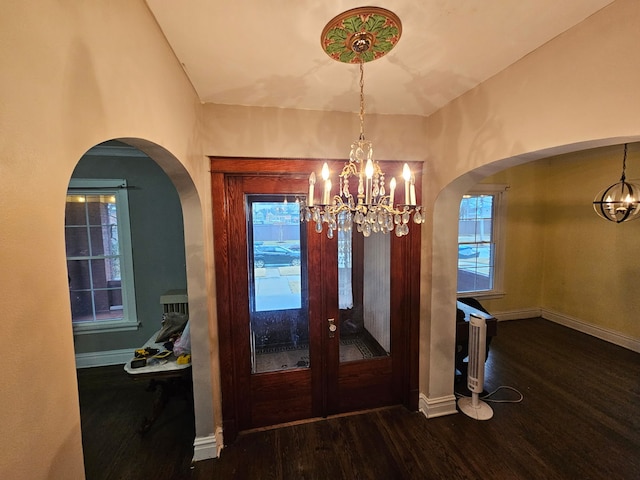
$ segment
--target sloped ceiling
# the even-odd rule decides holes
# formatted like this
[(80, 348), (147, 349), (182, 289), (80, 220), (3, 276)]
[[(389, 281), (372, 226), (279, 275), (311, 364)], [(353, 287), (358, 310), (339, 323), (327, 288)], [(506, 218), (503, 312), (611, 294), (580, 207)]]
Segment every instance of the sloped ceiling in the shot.
[[(358, 88), (359, 74), (357, 66), (338, 62), (328, 57), (319, 43), (322, 30), (329, 20), (346, 10), (365, 5), (354, 1), (267, 0), (242, 0), (232, 1), (210, 0), (146, 0), (150, 9), (203, 103), (354, 112), (359, 108)], [(607, 0), (390, 0), (383, 4), (374, 4), (397, 13), (402, 23), (402, 36), (394, 49), (381, 59), (365, 64), (366, 113), (429, 115), (449, 102), (502, 70), (612, 2)]]

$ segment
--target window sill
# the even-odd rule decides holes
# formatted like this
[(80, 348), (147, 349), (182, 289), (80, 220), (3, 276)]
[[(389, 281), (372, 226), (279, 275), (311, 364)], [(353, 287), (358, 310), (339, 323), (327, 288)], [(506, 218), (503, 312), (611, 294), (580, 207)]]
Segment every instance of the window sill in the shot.
[(506, 295), (505, 292), (499, 291), (485, 291), (487, 292), (479, 291), (474, 292), (461, 292), (457, 293), (457, 298), (464, 298), (469, 297), (479, 299), (491, 300), (492, 299), (501, 299)]
[(140, 325), (140, 322), (134, 321), (103, 321), (101, 322), (89, 322), (74, 324), (73, 327), (73, 334), (77, 335), (118, 332), (127, 331), (134, 331), (138, 329)]

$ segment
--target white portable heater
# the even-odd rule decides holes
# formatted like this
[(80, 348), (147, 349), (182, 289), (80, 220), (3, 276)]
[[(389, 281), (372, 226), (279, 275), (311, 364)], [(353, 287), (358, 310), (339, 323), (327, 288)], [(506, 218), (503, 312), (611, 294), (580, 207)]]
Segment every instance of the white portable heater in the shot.
[(458, 401), (458, 406), (462, 412), (468, 416), (477, 420), (487, 420), (493, 417), (493, 410), (488, 404), (479, 399), (479, 394), (483, 392), (486, 354), (486, 320), (484, 317), (471, 313), (469, 322), (468, 375), (467, 385), (472, 394), (472, 397), (461, 397)]

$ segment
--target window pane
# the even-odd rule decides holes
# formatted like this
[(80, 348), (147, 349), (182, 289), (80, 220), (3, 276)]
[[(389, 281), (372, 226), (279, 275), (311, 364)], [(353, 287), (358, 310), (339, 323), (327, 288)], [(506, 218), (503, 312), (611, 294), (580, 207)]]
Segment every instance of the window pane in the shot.
[(94, 321), (92, 299), (91, 291), (71, 291), (71, 297), (72, 319), (73, 323), (77, 322)]
[(300, 246), (301, 224), (299, 220), (299, 207), (297, 203), (255, 201), (250, 204), (252, 217), (250, 225), (252, 236), (252, 247), (250, 251), (254, 273), (254, 282), (253, 289), (254, 293), (255, 311), (266, 311), (301, 308), (300, 269), (301, 257)]
[(67, 226), (65, 229), (66, 257), (80, 257), (89, 256), (89, 244), (86, 226)]
[(69, 285), (71, 292), (91, 289), (91, 280), (90, 269), (88, 260), (68, 260), (67, 262), (69, 282)]
[(86, 205), (88, 220), (89, 225), (102, 225), (102, 212), (104, 211), (104, 207), (101, 202), (101, 195), (86, 195)]
[(110, 281), (117, 281), (119, 284), (121, 281), (121, 276), (120, 257), (110, 257), (105, 259), (105, 269), (108, 283)]
[(120, 290), (121, 284), (119, 278), (114, 278), (113, 273), (114, 269), (118, 264), (117, 259), (106, 258), (106, 259), (91, 260), (91, 268), (92, 274), (95, 306), (97, 319), (104, 318), (122, 318), (122, 298)]
[(255, 195), (247, 197), (250, 215), (247, 221), (247, 243), (250, 272), (249, 284), (250, 298), (250, 336), (252, 359), (252, 374), (309, 367), (308, 302), (306, 292), (306, 257), (304, 236), (306, 232), (299, 220), (299, 205), (294, 202), (287, 202), (284, 196), (262, 196)]
[(66, 200), (65, 219), (65, 225), (70, 226), (74, 225), (77, 226), (82, 226), (86, 225), (86, 195), (68, 195)]
[(119, 240), (118, 233), (118, 229), (116, 224), (111, 224), (102, 228), (103, 232), (103, 243), (106, 254), (110, 256), (116, 256), (120, 254)]
[(92, 287), (94, 289), (102, 289), (107, 287), (107, 275), (108, 267), (107, 263), (105, 259), (90, 260), (91, 271)]
[[(390, 256), (391, 235), (375, 234), (367, 238), (354, 231), (338, 232), (338, 240), (343, 240), (352, 250), (349, 254), (349, 263), (353, 267), (348, 269), (349, 278), (344, 275), (338, 279), (340, 283), (352, 282), (349, 291), (353, 293), (352, 307), (340, 306), (340, 332), (339, 355), (341, 363), (368, 359), (389, 355), (391, 351), (390, 318), (391, 265)], [(345, 290), (345, 286), (340, 285), (339, 290)], [(341, 269), (339, 255), (339, 276)]]
[(108, 295), (109, 307), (110, 311), (123, 310), (123, 308), (121, 282), (120, 280), (111, 280), (107, 282), (108, 290)]
[(462, 199), (460, 206), (458, 244), (458, 292), (467, 292), (492, 290), (494, 282), (495, 252), (495, 241), (493, 232), (494, 220), (494, 195), (469, 195)]
[(90, 236), (90, 256), (102, 256), (106, 254), (105, 247), (103, 240), (103, 231), (102, 227), (98, 226), (92, 226), (88, 228)]

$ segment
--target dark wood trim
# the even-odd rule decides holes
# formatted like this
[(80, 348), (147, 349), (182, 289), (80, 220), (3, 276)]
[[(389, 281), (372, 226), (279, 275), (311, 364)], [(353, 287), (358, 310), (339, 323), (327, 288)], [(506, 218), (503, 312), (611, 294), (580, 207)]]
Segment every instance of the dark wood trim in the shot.
[[(337, 241), (337, 235), (332, 239), (328, 239), (324, 231), (320, 234), (313, 233), (322, 238), (322, 259), (321, 270), (324, 278), (322, 291), (323, 301), (323, 316), (321, 320), (322, 329), (321, 336), (323, 343), (323, 352), (326, 352), (324, 367), (325, 374), (324, 379), (324, 389), (326, 397), (324, 401), (324, 415), (337, 413), (340, 394), (337, 379), (340, 366), (339, 354), (340, 334), (340, 315), (338, 295), (338, 270), (337, 249), (335, 245)], [(328, 319), (334, 318), (337, 329), (333, 338), (329, 338)], [(330, 285), (335, 288), (325, 288)]]
[[(228, 206), (225, 195), (219, 194), (226, 191), (225, 178), (223, 174), (214, 173), (211, 180), (212, 198), (214, 241), (214, 253), (216, 264), (215, 272), (216, 276), (216, 292), (211, 293), (217, 297), (217, 332), (231, 331), (231, 304), (223, 299), (231, 298), (230, 287), (228, 280), (229, 276), (228, 237), (227, 227), (228, 223)], [(222, 407), (223, 413), (223, 429), (227, 438), (234, 440), (239, 430), (237, 420), (237, 410), (235, 394), (236, 388), (235, 381), (236, 377), (231, 338), (227, 335), (218, 335), (219, 345), (219, 359), (221, 375)]]
[[(237, 321), (241, 318), (249, 318), (249, 308), (247, 300), (249, 297), (248, 284), (246, 280), (248, 276), (248, 268), (246, 254), (246, 249), (239, 249), (230, 247), (236, 244), (239, 238), (246, 239), (246, 229), (245, 216), (231, 213), (238, 205), (244, 207), (244, 188), (242, 178), (238, 177), (228, 177), (226, 181), (227, 189), (226, 193), (229, 211), (227, 218), (229, 245), (229, 275), (226, 281), (230, 286), (230, 296), (224, 300), (231, 304), (230, 320), (230, 329), (228, 333), (231, 343), (234, 366), (233, 372), (235, 377), (237, 417), (239, 431), (250, 427), (251, 400), (249, 394), (239, 394), (239, 392), (251, 392), (251, 386), (247, 373), (248, 364), (245, 359), (250, 359), (249, 326), (247, 322)], [(245, 280), (240, 282), (231, 280), (235, 278), (240, 278)]]
[[(345, 163), (345, 159), (309, 159), (287, 158), (257, 158), (223, 157), (210, 156), (211, 168), (211, 173), (222, 173), (234, 175), (241, 175), (252, 174), (257, 176), (291, 174), (307, 178), (312, 171), (321, 169), (323, 163), (327, 162), (332, 172), (340, 172)], [(380, 160), (379, 163), (389, 176), (397, 175), (400, 184), (401, 173), (401, 165), (407, 162), (417, 179), (422, 175), (423, 162), (415, 161), (404, 162), (391, 160)], [(399, 164), (400, 168), (393, 168)], [(420, 182), (416, 182), (418, 191), (418, 186)]]
[[(323, 304), (324, 300), (323, 293), (323, 280), (318, 272), (308, 271), (308, 278), (308, 304), (310, 347), (310, 357), (314, 363), (316, 358), (322, 358), (322, 353), (325, 347), (322, 331), (324, 324), (322, 320), (325, 313)], [(326, 410), (327, 396), (326, 385), (323, 380), (326, 376), (326, 363), (318, 364), (312, 363), (312, 388), (314, 416), (319, 417)], [(324, 238), (315, 232), (313, 223), (307, 223), (307, 259), (309, 265), (320, 265), (323, 252)]]
[(408, 273), (405, 282), (408, 294), (407, 303), (409, 307), (406, 312), (405, 323), (408, 327), (405, 332), (405, 344), (407, 353), (405, 374), (402, 391), (405, 395), (403, 404), (412, 411), (418, 410), (419, 398), (419, 349), (420, 327), (420, 281), (421, 229), (415, 224), (408, 236), (409, 243), (408, 252), (405, 256), (405, 268)]
[[(373, 407), (401, 403), (415, 411), (418, 405), (418, 384), (420, 245), (420, 227), (413, 224), (409, 235), (401, 238), (391, 235), (392, 267), (391, 281), (392, 357), (374, 359), (375, 370), (366, 367), (367, 362), (339, 365), (339, 348), (327, 348), (330, 341), (339, 342), (339, 328), (335, 339), (328, 339), (328, 318), (339, 320), (337, 290), (323, 288), (324, 284), (337, 285), (337, 253), (332, 240), (314, 232), (313, 225), (308, 224), (309, 261), (321, 266), (321, 276), (309, 271), (309, 320), (314, 339), (310, 345), (311, 354), (324, 359), (323, 363), (312, 368), (312, 403), (308, 411), (304, 399), (291, 403), (292, 420)], [(212, 186), (218, 313), (223, 419), (226, 443), (233, 442), (239, 431), (257, 426), (252, 419), (254, 415), (262, 418), (260, 425), (269, 420), (269, 414), (252, 407), (252, 395), (261, 395), (271, 388), (267, 380), (254, 380), (243, 370), (250, 346), (248, 342), (237, 341), (249, 335), (247, 322), (236, 323), (236, 316), (249, 318), (247, 298), (249, 294), (247, 282), (233, 282), (232, 267), (240, 279), (249, 277), (245, 250), (229, 247), (247, 236), (244, 215), (230, 215), (230, 209), (244, 204), (243, 195), (251, 192), (251, 181), (246, 184), (244, 178), (257, 178), (260, 189), (254, 193), (276, 193), (283, 178), (298, 181), (306, 179), (311, 171), (319, 170), (323, 160), (295, 159), (245, 159), (225, 157), (211, 157)], [(416, 176), (416, 194), (420, 200), (421, 162), (408, 162)], [(379, 162), (387, 174), (399, 172), (402, 162)], [(344, 164), (343, 160), (328, 160), (332, 172), (339, 172)], [(393, 388), (382, 391), (378, 385), (385, 377)], [(355, 260), (355, 275), (362, 275), (362, 261)], [(305, 373), (290, 376), (294, 382), (303, 381)], [(356, 290), (354, 294), (362, 300), (362, 292)], [(400, 186), (396, 195), (402, 195), (404, 189)]]

